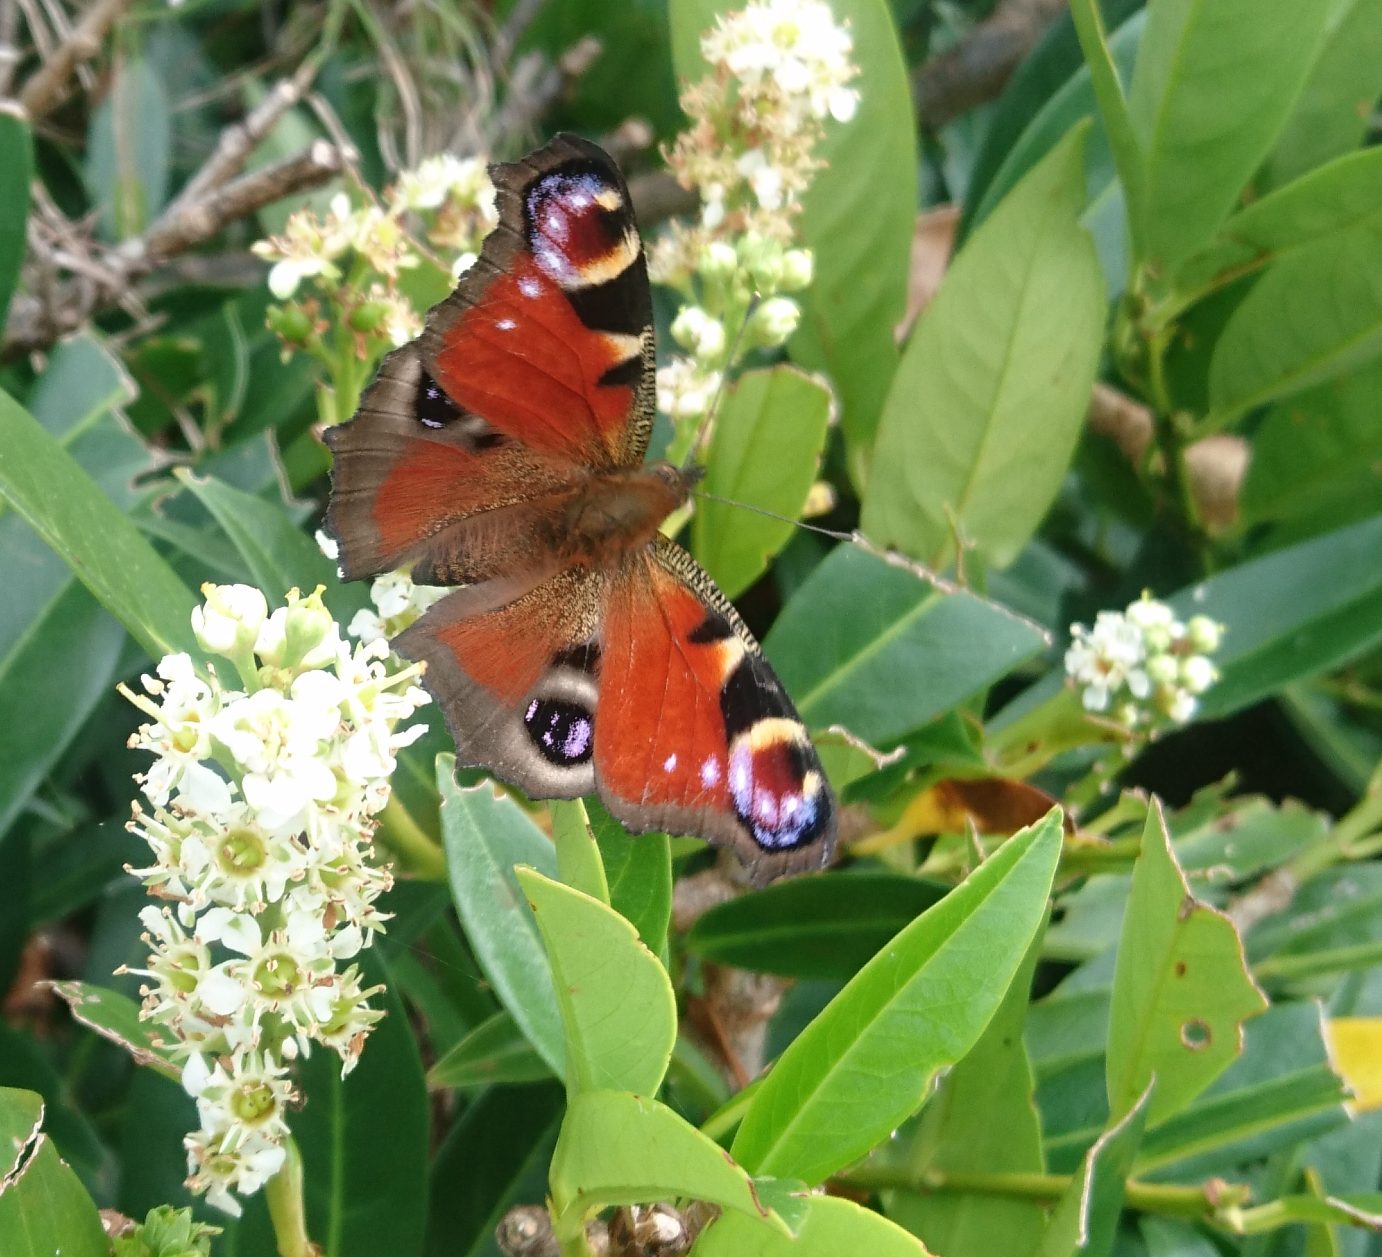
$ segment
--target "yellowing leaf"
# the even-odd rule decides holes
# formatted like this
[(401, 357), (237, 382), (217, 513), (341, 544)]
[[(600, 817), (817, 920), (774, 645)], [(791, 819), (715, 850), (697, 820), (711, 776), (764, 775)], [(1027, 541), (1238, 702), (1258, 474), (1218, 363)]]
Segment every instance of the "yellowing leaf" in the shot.
[(1345, 1080), (1353, 1094), (1352, 1108), (1358, 1112), (1382, 1109), (1382, 1017), (1346, 1017), (1326, 1020), (1326, 1033), (1334, 1065)]

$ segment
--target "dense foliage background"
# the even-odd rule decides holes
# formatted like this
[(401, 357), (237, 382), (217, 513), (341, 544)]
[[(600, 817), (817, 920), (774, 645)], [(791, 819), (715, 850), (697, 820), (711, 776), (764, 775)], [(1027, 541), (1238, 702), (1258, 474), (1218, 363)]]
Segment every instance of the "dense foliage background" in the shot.
[[(786, 352), (757, 352), (722, 406), (707, 456), (711, 492), (866, 536), (854, 545), (707, 503), (682, 536), (740, 606), (813, 731), (843, 803), (841, 868), (751, 893), (702, 843), (626, 836), (596, 807), (539, 808), (455, 784), (440, 729), (404, 752), (376, 843), (397, 865), (389, 931), (362, 961), (387, 1013), (346, 1082), (325, 1052), (300, 1063), (305, 1105), (289, 1119), (302, 1154), (308, 1235), (329, 1255), (497, 1253), (494, 1229), (512, 1206), (544, 1201), (569, 1254), (587, 1207), (673, 1201), (674, 1230), (722, 1209), (696, 1253), (933, 1253), (1279, 1257), (1382, 1253), (1382, 775), (1382, 150), (1371, 147), (1382, 57), (1382, 0), (831, 0), (853, 37), (859, 110), (832, 124), (797, 229), (816, 272)], [(418, 5), (93, 2), (83, 10), (30, 2), (1, 8), (0, 252), (0, 798), (0, 1130), (0, 1253), (102, 1253), (91, 1201), (137, 1219), (158, 1204), (194, 1204), (218, 1254), (269, 1254), (291, 1229), (253, 1197), (237, 1222), (186, 1196), (183, 1139), (197, 1115), (167, 1063), (134, 1064), (140, 967), (141, 845), (124, 829), (145, 757), (125, 748), (140, 715), (114, 690), (172, 649), (195, 649), (187, 620), (203, 581), (313, 588), (344, 625), (369, 591), (341, 584), (312, 539), (328, 490), (320, 424), (348, 412), (383, 334), (340, 334), (333, 359), (290, 351), (253, 242), (282, 230), (293, 209), (382, 188), (435, 152), (512, 158), (562, 127), (604, 142), (622, 160), (649, 240), (696, 202), (666, 174), (659, 151), (682, 127), (677, 81), (695, 79), (715, 0), (560, 0)], [(1218, 672), (1187, 724), (1088, 711), (1064, 675), (1071, 628), (1146, 591), (1224, 626)], [(445, 263), (410, 280), (419, 309), (446, 289)], [(207, 1241), (176, 1237), (142, 1251), (191, 1252)]]

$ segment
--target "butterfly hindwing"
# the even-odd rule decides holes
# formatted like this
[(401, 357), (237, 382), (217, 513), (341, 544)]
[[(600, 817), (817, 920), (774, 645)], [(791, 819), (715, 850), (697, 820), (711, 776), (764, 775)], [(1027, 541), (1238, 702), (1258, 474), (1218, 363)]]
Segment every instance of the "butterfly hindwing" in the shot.
[(822, 866), (829, 861), (835, 825), (835, 802), (807, 733), (784, 690), (732, 606), (684, 550), (662, 537), (655, 546), (607, 579), (603, 593), (600, 638), (599, 708), (595, 726), (595, 772), (601, 798), (612, 813), (633, 830), (699, 834), (714, 842), (732, 847), (757, 880)]
[(593, 724), (597, 705), (596, 652), (590, 644), (595, 633), (602, 576), (587, 570), (569, 569), (538, 581), (499, 581), (470, 586), (445, 597), (393, 642), (404, 656), (426, 663), (425, 682), (440, 706), (457, 747), (458, 762), (487, 769), (536, 798), (576, 798), (594, 791)]
[(538, 451), (564, 456), (585, 467), (636, 466), (642, 459), (651, 427), (654, 393), (651, 297), (644, 254), (625, 183), (615, 164), (596, 146), (572, 136), (560, 136), (521, 161), (492, 167), (500, 221), (453, 295), (432, 310), (419, 343), (428, 370), (457, 406), (483, 416), (493, 428)]

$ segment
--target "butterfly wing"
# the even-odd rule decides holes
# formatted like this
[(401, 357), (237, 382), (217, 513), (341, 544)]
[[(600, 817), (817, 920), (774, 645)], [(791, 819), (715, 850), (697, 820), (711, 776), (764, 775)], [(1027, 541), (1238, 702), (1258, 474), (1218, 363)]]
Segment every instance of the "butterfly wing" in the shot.
[(401, 655), (426, 663), (425, 682), (441, 708), (457, 748), (458, 762), (487, 769), (535, 798), (576, 798), (594, 791), (593, 730), (598, 697), (594, 641), (603, 577), (589, 569), (568, 569), (543, 578), (501, 579), (460, 589), (433, 606), (392, 643)]
[(730, 603), (684, 550), (662, 537), (654, 546), (605, 579), (601, 599), (598, 712), (595, 724), (594, 765), (599, 792), (608, 809), (632, 830), (701, 835), (712, 842), (732, 846), (758, 882), (789, 872), (823, 867), (830, 858), (835, 832), (835, 801), (806, 731), (782, 686)]
[[(429, 312), (423, 335), (385, 358), (354, 419), (325, 433), (334, 456), (328, 527), (340, 544), (342, 569), (351, 580), (412, 563), (416, 580), (439, 584), (488, 580), (524, 564), (541, 542), (551, 503), (524, 510), (524, 503), (551, 496), (584, 473), (642, 462), (654, 410), (654, 367), (650, 295), (646, 265), (624, 180), (600, 148), (574, 137), (560, 136), (521, 161), (492, 168), (500, 221), (453, 294)], [(507, 514), (466, 524), (495, 511)]]
[(459, 407), (483, 416), (493, 428), (535, 449), (562, 455), (586, 467), (636, 466), (643, 460), (654, 411), (654, 364), (651, 299), (646, 263), (624, 178), (600, 148), (574, 136), (560, 135), (524, 159), (492, 168), (500, 221), (454, 293), (431, 311), (419, 342), (427, 369)]

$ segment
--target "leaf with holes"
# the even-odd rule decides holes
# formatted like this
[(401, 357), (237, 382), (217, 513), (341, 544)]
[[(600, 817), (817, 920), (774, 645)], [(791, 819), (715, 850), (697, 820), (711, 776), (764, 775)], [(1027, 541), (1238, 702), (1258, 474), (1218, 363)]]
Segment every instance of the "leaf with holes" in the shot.
[(1146, 1118), (1154, 1125), (1184, 1108), (1234, 1061), (1242, 1049), (1242, 1022), (1266, 1009), (1267, 1001), (1250, 976), (1236, 930), (1228, 917), (1194, 899), (1174, 854), (1159, 803), (1154, 803), (1145, 826), (1119, 945), (1109, 1023), (1107, 1085), (1111, 1113), (1126, 1113), (1154, 1077), (1157, 1083)]

